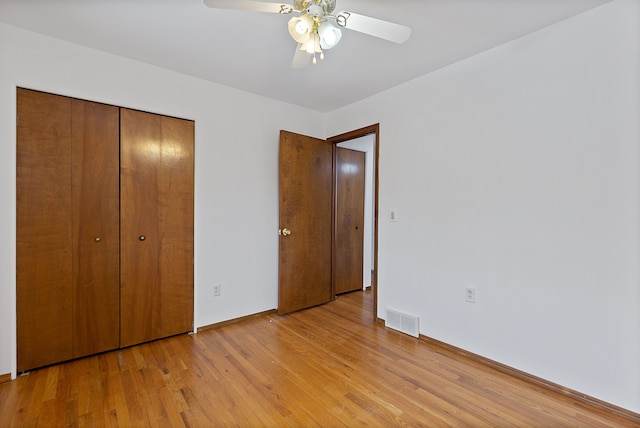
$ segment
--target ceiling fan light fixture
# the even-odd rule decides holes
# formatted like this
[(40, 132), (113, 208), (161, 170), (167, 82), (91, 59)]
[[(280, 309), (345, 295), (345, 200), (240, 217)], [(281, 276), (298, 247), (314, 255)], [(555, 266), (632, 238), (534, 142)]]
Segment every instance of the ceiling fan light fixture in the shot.
[(294, 40), (299, 43), (304, 43), (309, 40), (310, 34), (313, 28), (313, 20), (306, 15), (291, 18), (288, 23), (288, 27), (289, 33)]
[(312, 16), (320, 17), (324, 15), (325, 13), (323, 8), (324, 7), (319, 4), (315, 3), (311, 3), (307, 9), (306, 8), (306, 13)]
[(320, 45), (319, 38), (314, 34), (312, 34), (312, 35), (306, 42), (302, 43), (301, 49), (305, 51), (310, 54), (313, 54), (317, 52), (321, 52), (322, 50)]
[(296, 23), (295, 28), (296, 34), (303, 35), (308, 32), (308, 28), (306, 24), (301, 20), (300, 20)]
[(333, 48), (341, 39), (343, 28), (369, 35), (400, 44), (406, 42), (411, 34), (411, 28), (398, 24), (359, 14), (346, 11), (335, 13), (336, 0), (292, 0), (294, 5), (258, 0), (202, 0), (205, 5), (211, 8), (243, 10), (284, 14), (295, 13), (300, 15), (291, 18), (288, 22), (288, 30), (291, 37), (298, 44), (292, 64), (292, 68), (305, 68), (308, 64), (308, 59), (312, 58), (312, 63), (316, 64), (316, 55), (320, 56), (320, 60), (324, 59), (324, 50)]
[(332, 25), (330, 22), (325, 20), (319, 25), (317, 30), (320, 40), (320, 46), (324, 49), (330, 49), (336, 45), (337, 45), (341, 38), (342, 34), (341, 30)]

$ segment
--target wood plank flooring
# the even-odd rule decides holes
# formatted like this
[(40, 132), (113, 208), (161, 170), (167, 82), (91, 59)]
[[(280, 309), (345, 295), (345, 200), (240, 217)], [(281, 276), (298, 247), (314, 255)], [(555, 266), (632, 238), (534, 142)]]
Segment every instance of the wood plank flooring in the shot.
[(332, 303), (284, 316), (271, 314), (191, 335), (183, 335), (81, 359), (34, 371), (13, 381), (0, 385), (0, 427), (61, 426), (213, 426), (266, 427), (423, 426), (618, 427), (638, 426), (633, 421), (593, 408), (446, 352), (416, 339), (388, 329), (371, 320), (371, 292), (354, 292), (340, 297)]

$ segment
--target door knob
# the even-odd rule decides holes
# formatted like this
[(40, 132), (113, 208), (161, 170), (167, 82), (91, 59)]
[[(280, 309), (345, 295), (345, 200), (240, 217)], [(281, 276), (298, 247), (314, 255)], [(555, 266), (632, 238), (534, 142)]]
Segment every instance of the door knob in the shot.
[(279, 235), (283, 236), (287, 236), (291, 235), (292, 231), (287, 228), (286, 228), (279, 230)]
[(138, 239), (141, 241), (145, 241), (146, 238), (145, 235), (140, 235)]
[(101, 240), (101, 238), (99, 237), (95, 237), (95, 242), (100, 242)]

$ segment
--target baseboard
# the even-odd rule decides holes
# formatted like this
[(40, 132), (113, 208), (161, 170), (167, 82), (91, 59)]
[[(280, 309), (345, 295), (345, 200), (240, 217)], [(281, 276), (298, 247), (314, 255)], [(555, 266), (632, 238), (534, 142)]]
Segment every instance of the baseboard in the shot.
[(3, 383), (11, 381), (11, 374), (9, 373), (5, 374), (0, 374), (0, 384)]
[(200, 332), (218, 328), (229, 325), (234, 324), (246, 320), (264, 316), (267, 315), (271, 315), (277, 313), (277, 309), (273, 309), (265, 311), (233, 319), (220, 322), (203, 326), (197, 328), (197, 331)]
[(562, 386), (547, 380), (522, 371), (468, 351), (426, 336), (420, 335), (419, 340), (446, 351), (457, 356), (465, 358), (496, 370), (500, 372), (529, 383), (560, 394), (589, 407), (608, 413), (617, 415), (635, 423), (640, 424), (640, 414), (631, 411), (604, 401)]
[[(422, 341), (430, 345), (455, 356), (467, 359), (513, 377), (531, 384), (562, 395), (574, 400), (579, 403), (601, 412), (617, 415), (640, 426), (640, 414), (579, 392), (506, 365), (463, 349), (424, 335), (420, 334), (418, 340)], [(385, 320), (377, 317), (376, 321), (386, 327)]]

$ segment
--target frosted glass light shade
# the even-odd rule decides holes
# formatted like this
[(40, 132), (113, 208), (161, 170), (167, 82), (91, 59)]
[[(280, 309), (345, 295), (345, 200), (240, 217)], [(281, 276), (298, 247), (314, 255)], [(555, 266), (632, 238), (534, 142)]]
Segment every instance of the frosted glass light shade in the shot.
[(321, 52), (320, 44), (318, 39), (319, 38), (312, 35), (307, 41), (302, 44), (301, 49), (306, 51), (307, 53), (311, 54), (315, 52)]
[(288, 29), (291, 36), (296, 42), (300, 43), (304, 43), (308, 40), (313, 27), (313, 22), (311, 18), (306, 15), (291, 18), (288, 23)]
[(335, 27), (328, 21), (323, 21), (318, 27), (318, 32), (320, 40), (320, 46), (324, 49), (330, 49), (336, 45), (337, 45), (340, 40), (342, 34), (341, 30)]

